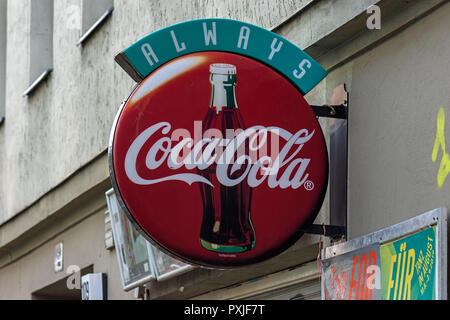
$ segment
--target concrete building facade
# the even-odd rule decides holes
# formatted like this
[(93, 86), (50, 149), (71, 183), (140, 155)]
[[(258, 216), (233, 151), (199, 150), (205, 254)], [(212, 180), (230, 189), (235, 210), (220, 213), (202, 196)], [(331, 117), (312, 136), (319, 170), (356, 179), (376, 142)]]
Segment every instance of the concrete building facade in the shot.
[[(445, 0), (390, 1), (386, 0), (254, 0), (238, 1), (200, 0), (196, 1), (110, 0), (106, 1), (68, 0), (0, 0), (0, 120), (0, 172), (0, 299), (81, 298), (80, 290), (67, 288), (68, 266), (78, 266), (82, 273), (95, 272), (108, 274), (108, 299), (137, 299), (139, 292), (123, 291), (115, 248), (105, 246), (105, 223), (108, 219), (105, 193), (111, 188), (107, 153), (108, 141), (115, 114), (136, 83), (113, 61), (115, 55), (145, 35), (174, 23), (201, 18), (228, 18), (244, 21), (269, 29), (296, 44), (324, 67), (330, 74), (305, 97), (311, 105), (329, 104), (334, 88), (344, 83), (349, 93), (348, 140), (347, 237), (351, 239), (389, 226), (438, 207), (450, 207), (450, 187), (448, 145), (450, 126), (441, 125), (450, 114), (450, 35), (450, 3)], [(171, 279), (146, 283), (146, 297), (152, 299), (304, 298), (320, 298), (319, 272), (316, 259), (320, 248), (331, 244), (327, 238), (316, 235), (305, 235), (296, 244), (280, 255), (263, 263), (235, 270), (217, 270), (196, 268)], [(315, 223), (330, 223), (331, 206), (328, 193)], [(88, 39), (80, 44), (80, 39), (109, 8), (113, 11)], [(55, 246), (63, 242), (63, 270), (54, 272)], [(331, 120), (321, 118), (320, 122), (329, 143)]]

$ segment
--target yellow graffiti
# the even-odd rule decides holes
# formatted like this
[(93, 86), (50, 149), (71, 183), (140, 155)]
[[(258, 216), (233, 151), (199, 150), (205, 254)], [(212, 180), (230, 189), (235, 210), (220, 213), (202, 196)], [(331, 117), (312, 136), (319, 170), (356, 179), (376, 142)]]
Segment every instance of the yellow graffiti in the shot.
[(449, 155), (446, 150), (445, 139), (445, 112), (444, 107), (441, 107), (438, 112), (437, 121), (436, 137), (432, 153), (432, 161), (436, 162), (438, 154), (440, 148), (442, 149), (443, 155), (440, 164), (439, 170), (437, 176), (437, 185), (440, 189), (442, 187), (447, 177), (450, 172), (450, 159)]

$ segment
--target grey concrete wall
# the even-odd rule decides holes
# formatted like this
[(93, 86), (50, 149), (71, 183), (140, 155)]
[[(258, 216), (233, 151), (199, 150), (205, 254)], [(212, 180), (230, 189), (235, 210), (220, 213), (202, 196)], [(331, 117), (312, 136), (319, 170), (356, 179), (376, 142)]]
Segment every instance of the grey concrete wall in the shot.
[(0, 124), (4, 115), (5, 107), (5, 81), (6, 59), (6, 11), (7, 9), (6, 4), (7, 4), (6, 0), (0, 0)]
[(121, 101), (126, 98), (134, 83), (113, 60), (114, 55), (145, 35), (162, 27), (185, 20), (208, 17), (221, 17), (238, 19), (267, 27), (276, 24), (309, 2), (305, 0), (255, 1), (217, 1), (117, 0), (113, 14), (103, 27), (82, 47), (75, 46), (81, 34), (81, 0), (60, 0), (54, 2), (53, 72), (48, 80), (40, 86), (32, 96), (24, 98), (20, 95), (28, 86), (28, 55), (30, 43), (30, 0), (8, 1), (8, 26), (6, 109), (8, 116), (0, 131), (0, 145), (2, 149), (0, 155), (0, 182), (3, 186), (0, 190), (0, 224), (30, 206), (96, 156), (106, 149), (112, 122)]
[[(2, 134), (3, 129), (2, 120), (5, 115), (6, 91), (6, 43), (7, 38), (6, 29), (6, 20), (7, 0), (0, 0), (0, 150), (4, 150), (4, 134)], [(0, 181), (3, 177), (4, 167), (3, 169), (4, 161), (0, 155)], [(0, 204), (2, 199), (4, 183), (0, 182)]]
[(90, 0), (81, 0), (81, 33), (85, 34), (84, 33), (89, 30), (98, 19), (104, 14), (106, 10), (114, 6), (114, 0), (98, 0), (94, 1)]
[(450, 129), (450, 77), (448, 72), (450, 64), (450, 43), (448, 33), (442, 30), (450, 30), (450, 4), (446, 3), (443, 7), (415, 23), (389, 40), (383, 43), (336, 71), (349, 74), (351, 80), (349, 134), (349, 220), (350, 236), (354, 237), (380, 229), (440, 206), (450, 207), (450, 177), (446, 178), (441, 187), (437, 179), (444, 148), (440, 147), (435, 161), (431, 160), (435, 142), (439, 109), (443, 108), (446, 117), (445, 130), (441, 133), (447, 142), (445, 152), (449, 153)]
[[(68, 266), (75, 265), (82, 269), (92, 265), (94, 273), (107, 273), (108, 299), (134, 299), (133, 291), (123, 292), (117, 258), (115, 249), (110, 251), (105, 249), (104, 228), (104, 212), (107, 208), (102, 208), (65, 232), (50, 239), (44, 244), (21, 259), (4, 267), (0, 273), (0, 300), (11, 299), (32, 299), (31, 294), (68, 276)], [(64, 255), (63, 266), (63, 271), (55, 272), (53, 264), (55, 245), (63, 241), (63, 251)]]
[(47, 69), (53, 67), (53, 24), (54, 0), (42, 0), (40, 1), (30, 1), (30, 34), (28, 63), (29, 75), (29, 84), (31, 84)]

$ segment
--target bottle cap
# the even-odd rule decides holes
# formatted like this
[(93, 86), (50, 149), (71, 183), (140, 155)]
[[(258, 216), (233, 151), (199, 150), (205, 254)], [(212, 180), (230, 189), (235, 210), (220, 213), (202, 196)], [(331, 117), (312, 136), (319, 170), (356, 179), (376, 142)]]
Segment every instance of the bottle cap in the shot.
[(222, 63), (216, 63), (210, 65), (210, 73), (214, 74), (235, 75), (236, 73), (236, 68), (234, 65)]

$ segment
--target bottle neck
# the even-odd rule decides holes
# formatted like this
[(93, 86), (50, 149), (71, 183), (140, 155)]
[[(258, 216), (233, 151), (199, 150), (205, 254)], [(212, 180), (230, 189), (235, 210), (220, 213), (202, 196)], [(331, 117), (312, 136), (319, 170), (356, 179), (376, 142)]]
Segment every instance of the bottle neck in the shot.
[(238, 107), (236, 101), (235, 95), (236, 75), (212, 74), (211, 73), (210, 80), (212, 87), (211, 100), (210, 104), (210, 108), (215, 108), (218, 113), (224, 109), (230, 109)]

